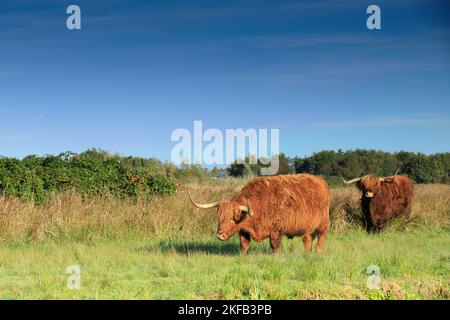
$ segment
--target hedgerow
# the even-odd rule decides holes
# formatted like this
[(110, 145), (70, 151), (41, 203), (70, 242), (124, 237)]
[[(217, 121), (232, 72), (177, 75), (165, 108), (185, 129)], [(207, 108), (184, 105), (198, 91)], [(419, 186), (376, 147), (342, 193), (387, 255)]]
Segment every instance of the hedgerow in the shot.
[(145, 167), (134, 167), (122, 158), (117, 156), (101, 158), (90, 152), (78, 154), (68, 152), (55, 156), (46, 156), (42, 157), (28, 156), (22, 160), (4, 157), (0, 158), (0, 193), (6, 196), (22, 198), (42, 203), (50, 197), (62, 191), (73, 190), (87, 196), (94, 196), (137, 197), (144, 198), (154, 195), (173, 195), (177, 190), (175, 180)]

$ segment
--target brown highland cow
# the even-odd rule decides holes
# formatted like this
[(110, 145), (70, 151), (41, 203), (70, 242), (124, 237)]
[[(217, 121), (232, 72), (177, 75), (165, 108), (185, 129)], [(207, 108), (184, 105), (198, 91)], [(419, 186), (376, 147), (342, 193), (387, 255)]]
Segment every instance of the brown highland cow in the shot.
[(303, 236), (303, 240), (305, 251), (310, 251), (314, 236), (318, 236), (316, 250), (320, 252), (323, 248), (329, 226), (329, 218), (330, 196), (328, 184), (323, 178), (307, 174), (258, 177), (249, 182), (240, 192), (229, 201), (224, 201), (201, 205), (190, 199), (196, 207), (203, 209), (217, 207), (218, 223), (217, 237), (224, 242), (239, 232), (240, 237), (241, 253), (246, 254), (249, 250), (251, 239), (260, 242), (270, 237), (270, 244), (274, 255), (280, 246), (282, 237)]
[(366, 219), (366, 228), (368, 232), (380, 231), (385, 227), (386, 223), (394, 217), (402, 214), (408, 217), (411, 211), (414, 188), (412, 183), (407, 176), (399, 176), (395, 175), (390, 177), (380, 177), (370, 174), (365, 176), (353, 179), (349, 181), (343, 181), (347, 184), (355, 183), (362, 193), (361, 204), (362, 210)]

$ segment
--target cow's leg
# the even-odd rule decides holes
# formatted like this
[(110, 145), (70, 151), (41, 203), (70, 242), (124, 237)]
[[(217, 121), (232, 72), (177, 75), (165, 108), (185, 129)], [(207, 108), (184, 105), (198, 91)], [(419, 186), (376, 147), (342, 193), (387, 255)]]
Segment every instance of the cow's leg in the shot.
[(241, 254), (246, 255), (250, 247), (251, 238), (249, 234), (241, 231), (239, 234), (240, 236), (240, 240)]
[(376, 233), (377, 229), (377, 227), (376, 220), (371, 218), (370, 217), (367, 221), (366, 229), (369, 234), (373, 234)]
[(385, 223), (383, 220), (379, 220), (378, 222), (377, 220), (377, 228), (378, 230), (376, 231), (380, 232), (384, 229), (386, 224)]
[(366, 229), (368, 233), (375, 233), (377, 228), (376, 221), (373, 217), (369, 215), (366, 219), (367, 222)]
[(282, 238), (280, 233), (274, 233), (270, 235), (270, 245), (273, 251), (273, 254), (276, 255), (281, 244), (281, 238)]
[(306, 234), (303, 236), (303, 240), (304, 248), (305, 252), (309, 252), (311, 251), (312, 243), (313, 239), (311, 234)]
[(318, 240), (316, 246), (316, 252), (320, 252), (319, 253), (323, 251), (325, 241), (327, 237), (327, 235), (328, 229), (324, 231), (318, 233)]
[(322, 223), (317, 230), (318, 238), (316, 246), (316, 252), (320, 252), (319, 253), (323, 251), (325, 241), (327, 238), (327, 236), (329, 228), (329, 221), (328, 219)]
[(404, 214), (407, 220), (411, 219), (410, 218), (410, 216), (412, 209), (412, 200), (410, 199), (406, 199), (407, 203), (406, 207), (404, 211)]

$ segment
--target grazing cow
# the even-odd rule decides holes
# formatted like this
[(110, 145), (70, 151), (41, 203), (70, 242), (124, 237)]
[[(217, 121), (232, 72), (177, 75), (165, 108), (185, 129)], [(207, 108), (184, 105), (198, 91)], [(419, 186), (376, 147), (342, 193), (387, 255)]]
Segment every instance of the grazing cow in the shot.
[(235, 196), (229, 201), (218, 202), (207, 204), (199, 204), (191, 199), (192, 204), (202, 209), (217, 207), (218, 219), (218, 226), (217, 237), (224, 242), (239, 232), (240, 237), (241, 253), (246, 254), (249, 250), (251, 239), (260, 242), (270, 237), (270, 245), (275, 255), (281, 243), (282, 236), (292, 237), (297, 236), (303, 236), (303, 240), (305, 251), (310, 251), (313, 239), (317, 234), (318, 238), (316, 249), (319, 253), (323, 248), (329, 226), (329, 216), (330, 196), (328, 184), (323, 178), (307, 174), (258, 177), (251, 181)]
[(362, 193), (361, 202), (361, 206), (367, 223), (366, 227), (368, 232), (380, 231), (384, 228), (387, 222), (395, 216), (403, 214), (408, 218), (411, 211), (412, 201), (414, 189), (413, 184), (407, 176), (397, 176), (397, 172), (394, 176), (388, 177), (378, 177), (371, 174), (344, 182), (348, 184), (356, 183), (357, 186)]

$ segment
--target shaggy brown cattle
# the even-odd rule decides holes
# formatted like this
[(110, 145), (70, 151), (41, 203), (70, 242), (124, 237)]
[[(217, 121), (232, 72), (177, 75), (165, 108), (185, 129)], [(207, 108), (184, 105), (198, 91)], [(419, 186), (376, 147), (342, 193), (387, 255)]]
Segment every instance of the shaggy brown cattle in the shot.
[(303, 240), (305, 251), (310, 251), (312, 245), (313, 237), (318, 236), (316, 251), (322, 251), (329, 226), (329, 217), (330, 195), (328, 185), (321, 177), (305, 174), (294, 175), (258, 177), (249, 182), (240, 192), (229, 201), (217, 202), (204, 205), (197, 203), (191, 199), (192, 203), (199, 208), (208, 208), (217, 207), (218, 219), (218, 226), (217, 237), (224, 242), (239, 232), (240, 237), (241, 253), (246, 254), (250, 246), (251, 239), (260, 242), (270, 237), (271, 250), (276, 253), (281, 243), (282, 236), (292, 237), (297, 236), (303, 236)]
[(404, 214), (408, 218), (411, 211), (412, 201), (414, 188), (412, 183), (407, 176), (399, 176), (395, 175), (390, 177), (380, 177), (370, 174), (365, 176), (353, 179), (350, 181), (343, 181), (348, 184), (355, 183), (362, 193), (361, 202), (361, 206), (366, 219), (367, 225), (366, 224), (367, 231), (372, 232), (377, 230), (381, 231), (389, 220), (398, 215)]

